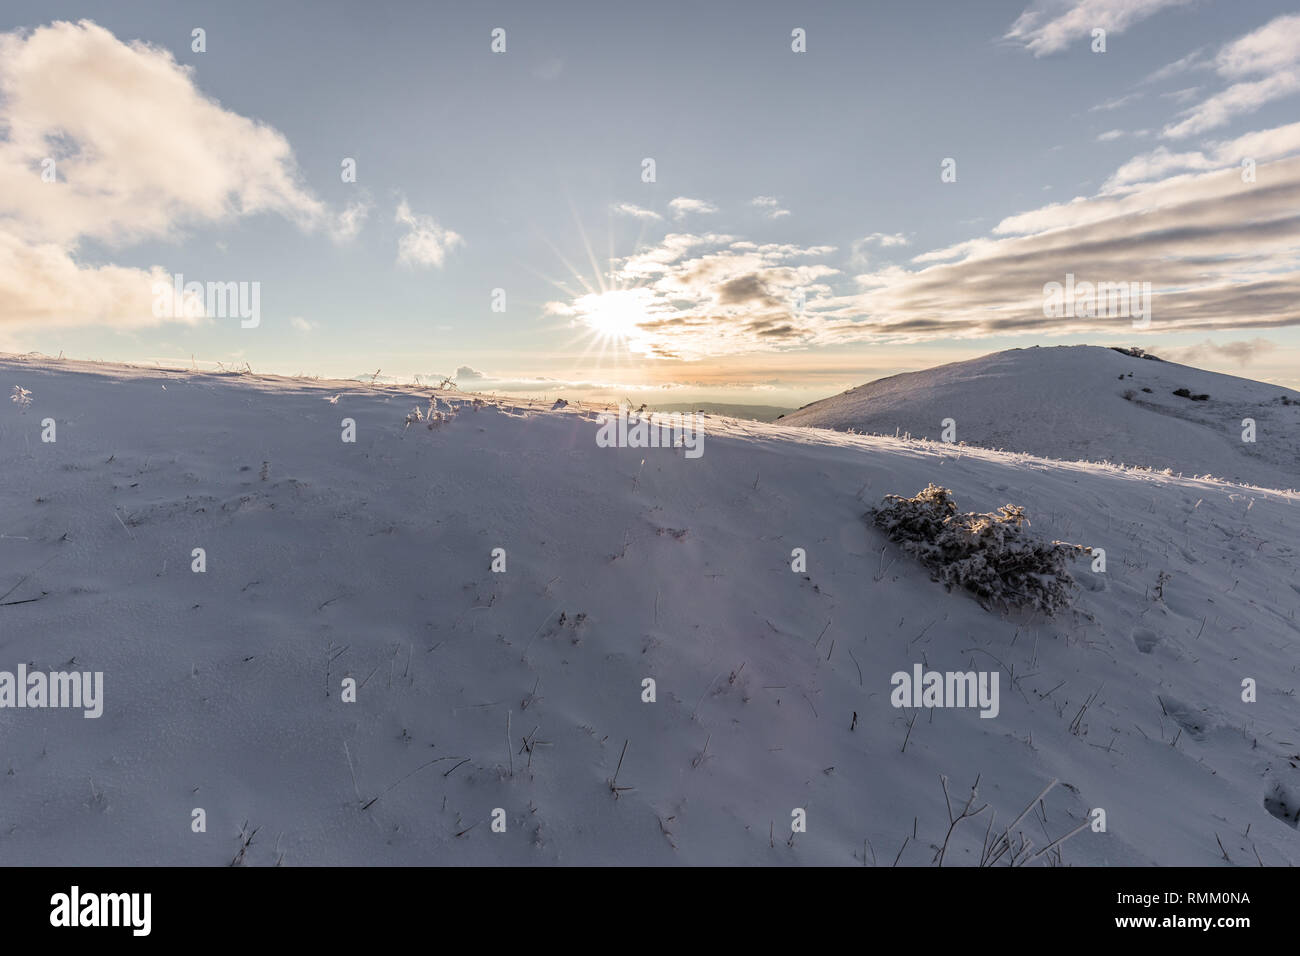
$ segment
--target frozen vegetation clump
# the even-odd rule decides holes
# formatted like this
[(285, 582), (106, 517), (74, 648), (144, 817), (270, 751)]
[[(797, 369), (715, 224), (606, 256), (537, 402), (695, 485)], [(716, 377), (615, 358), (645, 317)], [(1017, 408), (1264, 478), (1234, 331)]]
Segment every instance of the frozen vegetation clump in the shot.
[(1115, 351), (1133, 357), (1160, 362), (1165, 361), (1152, 354), (1145, 352), (1145, 350), (1139, 347), (1126, 348), (1120, 347), (1110, 347)]
[(1076, 553), (1089, 551), (1086, 547), (1056, 541), (1045, 542), (1028, 534), (1028, 522), (1021, 507), (1008, 504), (991, 513), (959, 513), (948, 489), (930, 484), (914, 498), (887, 495), (881, 507), (873, 508), (866, 516), (906, 552), (927, 567), (936, 581), (971, 591), (987, 605), (1031, 608), (1051, 614), (1071, 605), (1074, 583), (1067, 570), (1067, 563)]
[[(429, 402), (427, 411), (422, 411), (418, 406), (405, 416), (404, 428), (409, 428), (412, 424), (424, 423), (430, 431), (442, 425), (448, 423), (455, 417), (454, 411), (449, 408), (445, 413), (437, 409), (437, 396), (431, 396)], [(476, 400), (475, 405), (482, 404)]]

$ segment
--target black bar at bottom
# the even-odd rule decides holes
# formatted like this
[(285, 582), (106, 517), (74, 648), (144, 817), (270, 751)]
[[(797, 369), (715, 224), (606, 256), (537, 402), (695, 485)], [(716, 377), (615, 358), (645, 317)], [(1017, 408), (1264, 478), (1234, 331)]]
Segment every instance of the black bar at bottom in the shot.
[(726, 925), (729, 938), (794, 928), (799, 923), (823, 927), (849, 919), (866, 935), (875, 928), (924, 927), (925, 943), (1027, 940), (1036, 932), (1069, 932), (1070, 939), (1200, 935), (1228, 945), (1255, 930), (1289, 933), (1293, 926), (1294, 887), (1287, 872), (1274, 869), (889, 869), (786, 870), (765, 876), (757, 869), (641, 873), (568, 867), (543, 875), (535, 870), (479, 868), (243, 869), (10, 868), (0, 872), (4, 925), (20, 939), (29, 935), (123, 942), (219, 940), (373, 945), (395, 932), (458, 926), (477, 932), (514, 926), (535, 941), (553, 931), (561, 938), (618, 939), (621, 932), (660, 934), (676, 923)]

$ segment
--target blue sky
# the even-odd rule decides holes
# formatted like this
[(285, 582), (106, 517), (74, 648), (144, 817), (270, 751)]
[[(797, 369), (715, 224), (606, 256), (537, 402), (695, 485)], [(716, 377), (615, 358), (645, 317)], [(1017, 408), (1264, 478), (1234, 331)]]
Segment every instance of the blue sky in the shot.
[[(10, 3), (0, 15), (6, 53), (0, 73), (0, 299), (0, 349), (113, 360), (248, 364), (255, 370), (346, 377), (379, 369), (397, 379), (455, 375), (464, 387), (548, 394), (652, 392), (659, 400), (801, 404), (881, 375), (1028, 344), (1134, 344), (1201, 366), (1300, 387), (1300, 237), (1293, 214), (1300, 177), (1300, 20), (1285, 3), (1083, 0), (957, 3), (172, 4)], [(1072, 324), (1042, 316), (1042, 286), (1072, 271), (1092, 281), (1150, 281), (1156, 292), (1148, 329), (1112, 316)], [(150, 315), (153, 279), (179, 273), (188, 281), (259, 283), (260, 325), (217, 316), (178, 322)], [(1258, 163), (1258, 180), (1244, 184), (1237, 170), (1244, 157)], [(44, 155), (56, 156), (57, 180), (40, 181)], [(1092, 52), (1092, 28), (1106, 28), (1106, 52)], [(940, 182), (943, 159), (956, 159), (956, 182)], [(357, 182), (341, 181), (340, 163), (355, 158)], [(505, 29), (506, 52), (491, 52), (491, 30)], [(806, 52), (792, 52), (792, 29), (806, 30)], [(193, 28), (205, 30), (206, 51), (191, 50)], [(493, 289), (505, 289), (505, 312), (492, 311)], [(655, 182), (643, 182), (643, 159), (655, 160)]]

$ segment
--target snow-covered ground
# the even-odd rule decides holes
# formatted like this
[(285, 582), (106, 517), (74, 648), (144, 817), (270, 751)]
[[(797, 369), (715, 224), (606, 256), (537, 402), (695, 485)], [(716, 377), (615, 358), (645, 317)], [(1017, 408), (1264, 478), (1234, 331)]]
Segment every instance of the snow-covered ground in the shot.
[[(1289, 490), (1300, 486), (1300, 393), (1272, 385), (1168, 362), (1149, 360), (1092, 345), (1007, 350), (975, 359), (874, 381), (784, 416), (780, 423), (879, 434), (903, 434), (941, 440), (946, 419), (953, 419), (956, 441), (1057, 459), (1100, 461), (1172, 470), (1187, 475), (1209, 475)], [(1255, 421), (1255, 442), (1242, 441), (1244, 418)], [(1198, 400), (1173, 394), (1181, 389), (1206, 399)]]
[[(469, 403), (465, 395), (441, 393), (459, 413), (434, 429), (402, 423), (428, 390), (161, 370), (11, 357), (0, 360), (0, 384), (30, 389), (32, 406), (0, 408), (0, 669), (103, 671), (104, 712), (97, 720), (69, 710), (0, 709), (0, 859), (7, 864), (228, 864), (241, 853), (244, 864), (566, 863), (931, 865), (949, 827), (941, 774), (958, 812), (977, 777), (983, 814), (953, 831), (944, 865), (976, 863), (991, 814), (996, 835), (1054, 779), (1060, 781), (1012, 830), (1041, 850), (1104, 808), (1106, 832), (1086, 828), (1062, 845), (1065, 864), (1300, 864), (1300, 623), (1300, 495), (1239, 485), (975, 448), (708, 417), (701, 457), (670, 448), (599, 448), (594, 408)], [(1076, 608), (1056, 618), (989, 612), (967, 594), (947, 592), (862, 518), (886, 493), (914, 494), (932, 481), (950, 488), (964, 511), (1023, 504), (1036, 534), (1106, 549), (1104, 575), (1079, 560)], [(891, 707), (891, 674), (914, 667), (999, 673), (999, 712)], [(1138, 388), (1172, 369), (1115, 354), (1116, 374), (1095, 389)], [(1043, 406), (1008, 403), (1007, 433), (1030, 427)], [(1145, 410), (1116, 396), (1096, 413)], [(1223, 471), (1215, 461), (1180, 463), (1183, 471)], [(356, 443), (341, 442), (342, 418), (356, 420)], [(807, 573), (790, 570), (794, 548), (806, 549)], [(791, 834), (794, 809), (806, 810), (807, 832)], [(340, 699), (346, 677), (359, 685), (355, 704)], [(1244, 678), (1258, 682), (1257, 701), (1242, 702)], [(57, 441), (41, 441), (43, 419), (56, 420)], [(191, 571), (195, 547), (206, 550), (206, 573)], [(206, 811), (206, 833), (191, 831), (195, 807)], [(657, 701), (643, 702), (643, 679), (655, 680)], [(971, 427), (974, 408), (957, 408), (959, 428)], [(494, 548), (505, 549), (506, 571), (492, 571)], [(1188, 375), (1187, 386), (1230, 397)], [(1193, 427), (1165, 413), (1162, 428)]]

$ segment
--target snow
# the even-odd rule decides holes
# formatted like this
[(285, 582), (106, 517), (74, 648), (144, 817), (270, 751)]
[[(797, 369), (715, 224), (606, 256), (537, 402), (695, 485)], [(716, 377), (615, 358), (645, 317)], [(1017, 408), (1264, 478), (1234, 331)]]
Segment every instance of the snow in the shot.
[[(1104, 808), (1107, 832), (1084, 829), (1061, 846), (1066, 864), (1224, 865), (1284, 865), (1300, 863), (1300, 720), (1296, 709), (1299, 497), (1292, 492), (932, 442), (706, 417), (702, 457), (688, 460), (679, 448), (598, 448), (596, 408), (437, 395), (449, 421), (403, 426), (408, 411), (429, 404), (428, 389), (141, 368), (12, 356), (0, 359), (5, 386), (29, 389), (33, 404), (0, 413), (0, 590), (0, 669), (103, 671), (103, 717), (68, 710), (0, 709), (0, 857), (12, 864), (581, 864), (931, 864), (949, 826), (941, 774), (958, 813), (978, 776), (980, 815), (956, 827), (943, 865), (975, 864), (991, 813), (996, 835), (1054, 779), (1060, 781), (1014, 829), (1042, 849)], [(989, 612), (967, 593), (946, 591), (862, 517), (888, 493), (914, 495), (932, 481), (951, 489), (961, 511), (1023, 505), (1036, 534), (1107, 549), (1106, 574), (1075, 562), (1076, 608), (1057, 617)], [(894, 709), (890, 675), (919, 665), (939, 671), (997, 670), (1002, 694), (995, 719), (971, 709)], [(1226, 386), (1116, 354), (1116, 368), (1180, 383), (1228, 398)], [(1149, 414), (1098, 387), (1098, 415)], [(1186, 463), (1184, 470), (1223, 471), (1226, 459)], [(1258, 681), (1258, 702), (1242, 702), (1242, 678)], [(356, 444), (341, 442), (342, 418), (356, 420)], [(807, 550), (807, 573), (791, 571), (793, 548)], [(191, 572), (192, 549), (206, 549), (206, 573)], [(806, 810), (808, 831), (791, 835), (794, 809)], [(41, 442), (43, 419), (57, 421), (57, 442)], [(355, 704), (341, 700), (345, 677), (359, 685)], [(206, 833), (191, 832), (193, 809), (206, 811)], [(657, 702), (642, 702), (643, 679), (656, 680)], [(506, 549), (506, 572), (493, 573), (493, 548)], [(1160, 414), (1164, 428), (1206, 428)], [(979, 409), (962, 408), (958, 428), (973, 426)], [(493, 809), (505, 810), (506, 832), (492, 830)]]
[[(883, 378), (793, 412), (780, 421), (785, 424), (941, 439), (944, 419), (953, 418), (958, 442), (1058, 459), (1101, 461), (1171, 470), (1188, 475), (1211, 475), (1268, 487), (1293, 489), (1300, 480), (1300, 393), (1281, 387), (1164, 361), (1149, 360), (1092, 345), (1009, 350), (918, 372)], [(1256, 421), (1256, 441), (1242, 442), (1243, 418)], [(1184, 387), (1193, 395), (1209, 394), (1209, 400), (1196, 401), (1173, 394)]]

